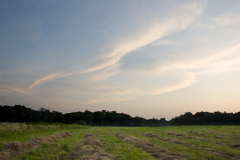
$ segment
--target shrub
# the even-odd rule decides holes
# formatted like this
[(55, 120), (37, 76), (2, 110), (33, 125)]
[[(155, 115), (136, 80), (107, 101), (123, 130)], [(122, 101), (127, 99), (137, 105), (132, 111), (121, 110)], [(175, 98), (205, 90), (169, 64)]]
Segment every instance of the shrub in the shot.
[(82, 120), (78, 120), (76, 123), (76, 124), (81, 125), (86, 125), (86, 122)]

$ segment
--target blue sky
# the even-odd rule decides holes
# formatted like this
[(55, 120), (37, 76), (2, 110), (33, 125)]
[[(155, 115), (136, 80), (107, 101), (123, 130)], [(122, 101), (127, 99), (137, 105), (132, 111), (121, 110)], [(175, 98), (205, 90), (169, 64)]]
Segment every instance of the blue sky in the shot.
[(29, 1), (2, 0), (0, 6), (0, 105), (12, 105), (19, 104), (36, 109), (42, 107), (63, 112), (108, 110), (127, 113), (133, 116), (141, 116), (147, 118), (165, 118), (169, 119), (188, 111), (194, 113), (198, 111), (207, 111), (212, 112), (217, 111), (238, 112), (240, 103), (239, 95), (240, 67), (240, 2), (236, 0), (226, 1), (196, 1), (190, 0), (158, 1), (123, 1), (76, 1), (72, 0), (68, 1)]

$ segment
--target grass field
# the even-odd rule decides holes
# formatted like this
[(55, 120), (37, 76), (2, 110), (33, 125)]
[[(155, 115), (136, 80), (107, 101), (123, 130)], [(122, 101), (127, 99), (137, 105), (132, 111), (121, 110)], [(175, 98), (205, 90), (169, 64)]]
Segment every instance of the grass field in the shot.
[(142, 159), (146, 160), (163, 159), (216, 159), (220, 160), (225, 159), (240, 159), (240, 126), (179, 126), (157, 127), (110, 127), (66, 126), (68, 125), (55, 127), (53, 125), (48, 127), (28, 127), (29, 129), (25, 126), (23, 130), (19, 129), (15, 132), (14, 132), (7, 128), (5, 135), (3, 128), (1, 132), (0, 143), (1, 152), (0, 153), (0, 159), (30, 159), (28, 160), (37, 159), (102, 159), (137, 160)]

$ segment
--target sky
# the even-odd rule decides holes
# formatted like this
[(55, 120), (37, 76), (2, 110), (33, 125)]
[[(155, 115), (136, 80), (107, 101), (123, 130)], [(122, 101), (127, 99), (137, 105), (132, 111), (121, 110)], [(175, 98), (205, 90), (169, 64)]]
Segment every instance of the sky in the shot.
[(209, 1), (203, 0), (123, 0), (119, 1), (105, 0), (87, 0), (83, 1), (71, 0), (67, 1), (63, 0), (0, 0), (0, 105), (12, 105), (19, 104), (37, 110), (41, 107), (65, 113), (88, 110), (93, 111), (107, 110), (147, 118), (163, 118), (170, 119), (186, 112), (194, 113), (203, 111), (212, 112), (218, 111), (239, 112), (240, 101), (240, 0)]

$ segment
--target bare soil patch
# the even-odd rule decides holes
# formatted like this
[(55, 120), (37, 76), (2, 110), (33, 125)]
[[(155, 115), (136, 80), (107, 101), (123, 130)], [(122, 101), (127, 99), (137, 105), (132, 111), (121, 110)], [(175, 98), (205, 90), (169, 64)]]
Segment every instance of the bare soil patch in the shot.
[(110, 154), (105, 152), (104, 150), (105, 144), (102, 142), (100, 140), (96, 135), (92, 134), (86, 134), (83, 142), (83, 146), (79, 148), (77, 148), (75, 152), (71, 154), (66, 156), (62, 156), (60, 159), (64, 160), (69, 159), (88, 160), (112, 160), (116, 159), (116, 156)]
[(124, 134), (120, 133), (116, 135), (128, 143), (133, 144), (137, 147), (138, 147), (142, 149), (148, 153), (149, 153), (153, 156), (159, 158), (163, 160), (186, 160), (186, 158), (184, 158), (182, 154), (171, 152), (156, 145), (148, 142), (147, 140), (142, 140), (138, 138)]
[(2, 148), (0, 154), (0, 160), (5, 160), (10, 159), (14, 157), (22, 154), (30, 150), (31, 149), (35, 148), (42, 144), (47, 143), (48, 143), (52, 142), (56, 140), (60, 140), (64, 138), (72, 136), (72, 133), (70, 132), (63, 132), (61, 133), (56, 133), (48, 136), (32, 138), (30, 141), (22, 143), (23, 142), (15, 142), (5, 143)]
[[(230, 156), (214, 150), (214, 149), (209, 148), (205, 148), (192, 144), (184, 142), (178, 140), (170, 139), (171, 140), (167, 140), (171, 143), (179, 144), (181, 145), (195, 147), (197, 149), (199, 149), (207, 151), (214, 154), (218, 156), (224, 157), (230, 159), (240, 159), (240, 156)], [(145, 133), (144, 135), (150, 138), (154, 138), (159, 139), (165, 141), (166, 141), (165, 138), (163, 138), (159, 136), (152, 133)], [(181, 134), (182, 137), (185, 134)], [(172, 131), (171, 135), (173, 133)], [(180, 135), (179, 133), (178, 135)], [(236, 147), (238, 147), (237, 145)]]

